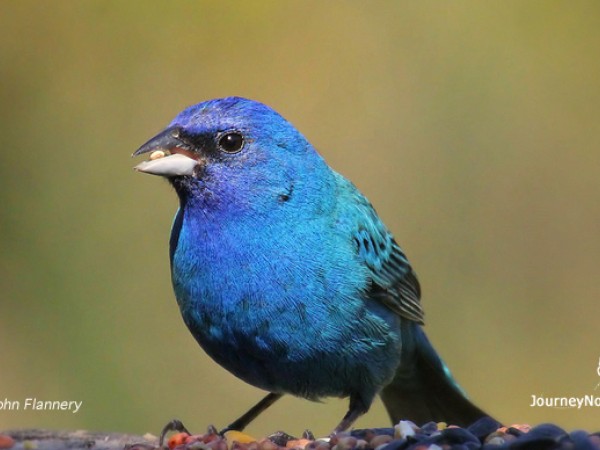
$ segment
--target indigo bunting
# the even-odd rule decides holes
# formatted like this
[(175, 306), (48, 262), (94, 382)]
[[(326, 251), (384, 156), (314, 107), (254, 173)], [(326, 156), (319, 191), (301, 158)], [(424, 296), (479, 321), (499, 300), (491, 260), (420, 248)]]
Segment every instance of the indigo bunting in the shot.
[(184, 321), (192, 335), (211, 358), (242, 380), (270, 393), (227, 428), (240, 430), (285, 393), (315, 401), (328, 396), (349, 397), (349, 409), (333, 432), (344, 430), (369, 409), (376, 395), (380, 395), (393, 423), (405, 418), (416, 422), (443, 421), (465, 426), (486, 414), (468, 400), (422, 331), (423, 314), (419, 281), (404, 253), (368, 201), (352, 183), (331, 169), (308, 141), (287, 120), (265, 104), (235, 96), (203, 102), (182, 111), (165, 130), (141, 146), (133, 155), (151, 153), (149, 159), (136, 166), (137, 171), (166, 177), (179, 197), (179, 209), (172, 224), (170, 255), (172, 285)]

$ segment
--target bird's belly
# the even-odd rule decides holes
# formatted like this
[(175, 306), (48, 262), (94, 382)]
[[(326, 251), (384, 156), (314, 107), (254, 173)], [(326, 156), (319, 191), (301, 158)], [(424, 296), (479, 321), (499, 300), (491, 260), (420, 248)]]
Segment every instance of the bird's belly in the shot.
[[(400, 360), (400, 317), (378, 302), (362, 296), (367, 277), (360, 262), (349, 259), (333, 263), (325, 258), (326, 252), (302, 252), (303, 247), (293, 253), (284, 251), (287, 247), (251, 249), (241, 245), (231, 236), (223, 237), (224, 230), (213, 231), (211, 239), (201, 240), (194, 229), (184, 224), (172, 262), (172, 281), (182, 316), (191, 333), (209, 356), (236, 376), (253, 385), (272, 392), (287, 393), (311, 399), (329, 396), (345, 396), (353, 392), (363, 392), (365, 384), (380, 388), (391, 380)], [(306, 242), (314, 238), (310, 235), (297, 238), (309, 248), (319, 248), (319, 242)], [(281, 233), (271, 239), (283, 242), (285, 234)]]
[(250, 307), (242, 302), (234, 308), (224, 308), (222, 303), (209, 301), (193, 301), (193, 310), (182, 308), (183, 318), (192, 334), (209, 356), (226, 369), (248, 383), (267, 391), (291, 394), (311, 399), (332, 396), (345, 397), (364, 383), (380, 386), (392, 378), (400, 358), (400, 338), (390, 329), (382, 330), (371, 327), (386, 326), (385, 321), (367, 308), (359, 308), (355, 314), (347, 315), (345, 311), (332, 306), (328, 312), (322, 308), (314, 308), (304, 302), (299, 305), (287, 303), (285, 307), (273, 308), (266, 305)]

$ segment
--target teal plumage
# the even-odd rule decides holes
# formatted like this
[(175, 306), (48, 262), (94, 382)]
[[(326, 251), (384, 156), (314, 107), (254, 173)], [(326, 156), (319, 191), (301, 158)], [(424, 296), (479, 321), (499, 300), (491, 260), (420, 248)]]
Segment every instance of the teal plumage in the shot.
[(284, 393), (315, 400), (327, 396), (350, 397), (350, 409), (335, 430), (344, 430), (368, 409), (376, 395), (381, 394), (393, 421), (408, 419), (418, 422), (442, 420), (464, 425), (485, 414), (466, 399), (422, 331), (423, 315), (419, 282), (407, 258), (366, 198), (346, 179), (332, 170), (304, 137), (293, 126), (271, 108), (251, 100), (233, 97), (205, 102), (182, 111), (165, 130), (142, 146), (135, 154), (159, 151), (168, 154), (137, 166), (140, 171), (167, 177), (177, 192), (181, 204), (173, 225), (170, 246), (172, 284), (185, 323), (202, 348), (217, 362), (244, 381), (272, 393), (252, 413), (231, 424), (240, 429)]

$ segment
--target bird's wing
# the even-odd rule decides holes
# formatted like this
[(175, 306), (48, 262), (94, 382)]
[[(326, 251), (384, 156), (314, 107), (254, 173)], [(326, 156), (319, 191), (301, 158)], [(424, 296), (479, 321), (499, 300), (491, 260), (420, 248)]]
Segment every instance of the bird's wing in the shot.
[(361, 195), (355, 204), (358, 208), (358, 227), (355, 231), (353, 237), (359, 256), (370, 270), (370, 282), (368, 296), (379, 301), (401, 316), (420, 324), (424, 324), (424, 312), (420, 302), (421, 291), (417, 277), (403, 252), (381, 220), (370, 203)]

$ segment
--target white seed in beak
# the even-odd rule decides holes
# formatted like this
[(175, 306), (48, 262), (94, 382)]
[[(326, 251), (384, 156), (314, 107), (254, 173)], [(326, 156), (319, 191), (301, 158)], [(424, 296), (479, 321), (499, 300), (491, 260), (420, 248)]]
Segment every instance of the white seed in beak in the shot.
[(149, 157), (150, 160), (156, 160), (165, 157), (165, 152), (161, 150), (157, 150), (153, 152), (152, 152)]

